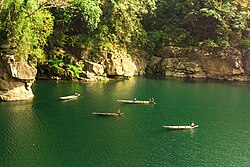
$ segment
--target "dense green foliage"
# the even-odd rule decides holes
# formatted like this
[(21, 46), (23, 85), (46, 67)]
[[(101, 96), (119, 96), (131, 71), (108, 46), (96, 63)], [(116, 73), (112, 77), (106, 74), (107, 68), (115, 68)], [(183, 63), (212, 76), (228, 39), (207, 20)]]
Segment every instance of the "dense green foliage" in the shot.
[[(75, 76), (82, 70), (82, 66), (78, 66), (76, 61), (64, 61), (72, 56), (76, 59), (91, 59), (98, 62), (110, 52), (120, 51), (129, 53), (130, 55), (146, 53), (153, 55), (159, 50), (165, 47), (180, 48), (184, 48), (190, 52), (194, 50), (204, 50), (210, 52), (216, 52), (230, 48), (233, 48), (244, 53), (249, 53), (250, 43), (250, 13), (248, 0), (138, 0), (66, 0), (62, 1), (52, 0), (1, 0), (0, 5), (0, 46), (7, 45), (14, 50), (17, 55), (21, 58), (36, 57), (41, 61), (45, 50), (46, 56), (45, 64), (41, 64), (40, 68), (53, 68), (60, 69), (59, 72), (70, 68), (73, 72)], [(63, 50), (58, 56), (58, 50)]]
[(40, 4), (35, 0), (3, 0), (0, 4), (0, 44), (3, 45), (3, 44), (8, 45), (8, 47), (13, 49), (18, 56), (16, 58), (26, 59), (28, 56), (40, 58), (40, 59), (44, 56), (43, 48), (47, 41), (47, 37), (51, 34), (53, 27), (53, 18), (50, 12), (44, 8), (42, 8), (42, 4)]
[(154, 10), (155, 6), (154, 0), (145, 0), (141, 1), (137, 0), (113, 0), (109, 1), (103, 0), (72, 0), (66, 9), (55, 8), (51, 11), (55, 17), (55, 21), (54, 34), (52, 35), (50, 47), (62, 47), (70, 50), (78, 51), (79, 49), (85, 51), (84, 53), (99, 56), (101, 52), (119, 48), (128, 49), (133, 49), (144, 46), (147, 41), (146, 33), (141, 23), (143, 15)]
[[(63, 60), (62, 57), (68, 57), (67, 53), (70, 53), (79, 59), (90, 59), (98, 62), (109, 52), (129, 52), (131, 53), (139, 49), (143, 49), (148, 41), (146, 32), (141, 23), (142, 17), (146, 14), (153, 11), (155, 8), (155, 4), (154, 0), (112, 0), (108, 1), (104, 0), (73, 0), (64, 8), (52, 8), (51, 12), (55, 18), (54, 23), (54, 31), (49, 40), (47, 49), (48, 53), (48, 57), (54, 57), (54, 61)], [(66, 51), (66, 55), (57, 57), (55, 55), (57, 48), (61, 48)], [(74, 66), (81, 70), (83, 68), (75, 63), (73, 63)], [(41, 68), (50, 68), (52, 65), (46, 64)], [(61, 77), (65, 76), (59, 75)]]
[(229, 0), (206, 0), (202, 1), (192, 0), (159, 0), (157, 4), (157, 9), (155, 13), (146, 17), (143, 21), (146, 29), (150, 35), (149, 39), (151, 39), (150, 46), (154, 51), (165, 46), (173, 46), (194, 48), (194, 47), (207, 50), (216, 50), (228, 47), (235, 47), (239, 48), (241, 47), (240, 43), (242, 42), (246, 45), (248, 40), (249, 42), (250, 32), (249, 24), (250, 18), (249, 2), (244, 0), (233, 1)]

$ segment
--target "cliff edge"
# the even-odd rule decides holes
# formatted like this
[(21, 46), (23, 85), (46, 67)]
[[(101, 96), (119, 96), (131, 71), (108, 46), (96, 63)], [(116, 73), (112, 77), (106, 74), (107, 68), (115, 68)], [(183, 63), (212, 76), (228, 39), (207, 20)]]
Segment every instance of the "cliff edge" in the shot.
[(35, 77), (37, 72), (36, 68), (31, 66), (25, 61), (16, 61), (14, 57), (14, 55), (9, 55), (5, 54), (0, 56), (0, 101), (6, 101), (25, 100), (30, 99), (34, 96), (31, 88), (32, 84), (35, 80)]

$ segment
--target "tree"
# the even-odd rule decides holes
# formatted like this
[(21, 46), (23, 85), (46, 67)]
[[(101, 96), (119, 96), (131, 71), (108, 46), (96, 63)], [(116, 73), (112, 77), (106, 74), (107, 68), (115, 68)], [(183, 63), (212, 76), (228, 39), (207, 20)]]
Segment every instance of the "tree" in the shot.
[[(114, 50), (116, 45), (119, 49), (123, 48), (127, 49), (140, 48), (147, 43), (146, 34), (141, 23), (142, 16), (147, 13), (152, 12), (155, 8), (155, 0), (109, 0), (111, 1), (103, 0), (72, 0), (67, 8), (63, 9), (58, 8), (54, 8), (52, 12), (55, 19), (55, 29), (50, 41), (52, 47), (61, 47), (67, 50), (73, 50), (73, 52), (80, 50), (86, 50), (87, 54), (99, 55), (99, 52), (110, 50), (110, 45)], [(79, 55), (81, 53), (74, 53)], [(62, 39), (60, 40), (54, 40), (56, 39)]]
[(108, 26), (110, 39), (111, 39), (113, 43), (118, 43), (125, 46), (129, 47), (133, 47), (137, 46), (142, 47), (145, 43), (147, 39), (146, 38), (146, 33), (141, 23), (142, 18), (145, 14), (150, 13), (156, 8), (156, 4), (154, 0), (113, 0), (106, 2), (105, 6), (106, 6), (111, 10), (104, 10), (106, 11), (103, 16), (103, 24)]
[(57, 4), (57, 1), (47, 0), (43, 0), (39, 1), (35, 0), (2, 0), (0, 4), (0, 45), (6, 45), (13, 50), (15, 54), (17, 59), (27, 59), (29, 55), (31, 57), (36, 57), (42, 60), (43, 54), (43, 48), (46, 44), (46, 40), (48, 36), (52, 33), (53, 27), (53, 18), (50, 13), (47, 9), (48, 8)]
[(236, 0), (232, 1), (228, 0), (206, 0), (202, 1), (194, 0), (167, 0), (169, 1), (159, 0), (156, 11), (154, 15), (150, 15), (143, 20), (143, 24), (150, 35), (150, 39), (154, 39), (149, 44), (153, 44), (157, 43), (159, 45), (150, 45), (155, 49), (165, 46), (190, 47), (200, 47), (213, 49), (218, 48), (222, 49), (231, 46), (236, 47), (240, 40), (249, 36), (249, 21), (250, 17), (249, 6), (249, 1), (241, 0)]

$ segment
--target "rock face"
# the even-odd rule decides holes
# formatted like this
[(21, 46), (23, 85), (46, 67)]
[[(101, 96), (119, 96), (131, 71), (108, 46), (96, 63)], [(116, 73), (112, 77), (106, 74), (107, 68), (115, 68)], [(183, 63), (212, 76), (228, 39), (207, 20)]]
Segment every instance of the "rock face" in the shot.
[(248, 81), (250, 79), (249, 78), (246, 74), (243, 68), (244, 68), (241, 58), (237, 57), (231, 57), (229, 58), (219, 58), (201, 59), (199, 62), (201, 65), (206, 77), (208, 78), (226, 80), (244, 81)]
[(104, 69), (103, 65), (88, 61), (85, 62), (86, 70), (94, 73), (99, 76), (102, 76), (104, 73)]
[(161, 61), (160, 67), (162, 67), (163, 71), (162, 70), (163, 75), (173, 77), (181, 77), (198, 78), (203, 78), (205, 77), (205, 73), (203, 72), (200, 64), (195, 61), (190, 61), (186, 58), (166, 58)]
[(79, 79), (83, 81), (89, 82), (90, 81), (108, 81), (110, 77), (111, 78), (122, 77), (131, 77), (137, 75), (144, 75), (147, 64), (146, 60), (143, 58), (133, 57), (133, 59), (130, 55), (124, 54), (118, 54), (110, 53), (109, 55), (105, 57), (102, 61), (98, 63), (87, 61), (85, 61), (84, 66), (84, 70), (80, 75)]
[(141, 75), (145, 74), (146, 64), (147, 66), (146, 60), (142, 58), (135, 58), (137, 57), (132, 58), (131, 56), (127, 55), (115, 55), (114, 53), (110, 53), (106, 58), (105, 60), (105, 64), (107, 73), (107, 75), (113, 77), (118, 76), (131, 77), (135, 75)]
[(24, 100), (32, 98), (34, 96), (31, 88), (32, 84), (35, 80), (35, 78), (37, 71), (34, 67), (29, 66), (27, 62), (25, 61), (16, 62), (14, 56), (12, 55), (2, 55), (0, 58), (0, 101), (7, 101)]
[(250, 54), (245, 54), (247, 55), (243, 56), (243, 64), (245, 73), (249, 76), (250, 76)]
[(167, 58), (153, 57), (150, 62), (151, 62), (147, 70), (148, 73), (155, 74), (172, 77), (193, 78), (206, 78), (226, 80), (245, 81), (249, 81), (249, 77), (244, 70), (244, 66), (242, 60), (238, 57), (233, 57), (228, 58), (213, 57), (191, 58), (184, 57), (182, 58)]
[(249, 52), (243, 52), (233, 47), (228, 47), (223, 49), (217, 50), (210, 50), (194, 48), (193, 47), (191, 51), (187, 48), (178, 47), (170, 46), (161, 48), (156, 54), (158, 56), (152, 57), (148, 65), (147, 69), (147, 73), (152, 74), (156, 74), (164, 76), (174, 77), (191, 78), (203, 78), (225, 80), (246, 81), (250, 81), (250, 57)]

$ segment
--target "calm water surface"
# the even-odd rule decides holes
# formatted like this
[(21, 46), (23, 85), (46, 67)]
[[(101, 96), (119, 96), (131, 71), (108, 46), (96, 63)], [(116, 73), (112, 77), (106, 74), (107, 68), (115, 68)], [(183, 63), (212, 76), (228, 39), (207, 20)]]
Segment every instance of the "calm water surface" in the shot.
[[(216, 82), (172, 80), (161, 79), (134, 78), (126, 81), (113, 81), (105, 83), (92, 83), (41, 81), (37, 81), (33, 87), (35, 98), (29, 101), (0, 103), (0, 166), (14, 167), (19, 166), (59, 167), (68, 166), (147, 166), (192, 167), (196, 166), (213, 167), (250, 167), (250, 102), (250, 84), (242, 83), (228, 83)], [(119, 104), (116, 99), (131, 99), (135, 96), (139, 99), (147, 99), (153, 97), (158, 104), (152, 105), (137, 105)], [(163, 125), (189, 125), (193, 121), (199, 124), (199, 128), (186, 131), (172, 131), (162, 128)], [(125, 117), (94, 117), (93, 112), (115, 112), (120, 108)], [(78, 100), (70, 101), (60, 101), (57, 97), (72, 94), (76, 92), (81, 94)]]

